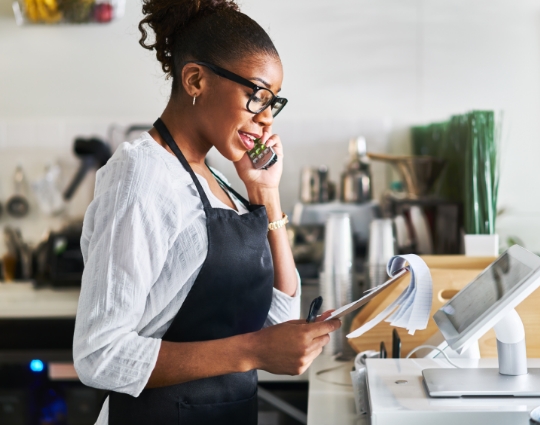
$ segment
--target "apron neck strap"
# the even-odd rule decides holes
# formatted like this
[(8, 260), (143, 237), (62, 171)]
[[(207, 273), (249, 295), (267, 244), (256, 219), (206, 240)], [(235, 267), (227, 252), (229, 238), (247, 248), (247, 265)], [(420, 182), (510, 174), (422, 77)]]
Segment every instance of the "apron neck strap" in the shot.
[(218, 175), (209, 167), (208, 166), (209, 169), (220, 185), (224, 190), (228, 191), (234, 195), (237, 199), (241, 201), (244, 206), (248, 209), (249, 209), (250, 204), (248, 200), (247, 200), (237, 192), (229, 185)]
[(170, 148), (183, 166), (190, 175), (196, 187), (202, 202), (205, 210), (208, 210), (212, 208), (204, 190), (201, 185), (199, 180), (183, 154), (178, 147), (175, 141), (167, 128), (161, 119), (159, 117), (153, 125), (156, 129), (160, 135)]

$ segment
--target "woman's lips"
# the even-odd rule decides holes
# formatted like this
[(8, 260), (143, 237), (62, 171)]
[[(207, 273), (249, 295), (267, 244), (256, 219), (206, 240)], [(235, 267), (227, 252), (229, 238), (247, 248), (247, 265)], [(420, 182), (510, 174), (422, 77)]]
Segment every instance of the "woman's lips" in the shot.
[(240, 131), (238, 131), (238, 133), (244, 145), (248, 151), (254, 148), (254, 143), (253, 138), (249, 136), (245, 133)]

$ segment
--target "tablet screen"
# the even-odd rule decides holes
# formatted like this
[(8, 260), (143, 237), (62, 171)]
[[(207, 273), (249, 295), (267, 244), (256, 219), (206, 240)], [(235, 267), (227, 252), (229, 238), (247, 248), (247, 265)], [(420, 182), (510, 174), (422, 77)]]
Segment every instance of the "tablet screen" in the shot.
[(464, 289), (442, 309), (458, 333), (461, 333), (483, 314), (494, 305), (534, 270), (507, 253), (505, 253), (486, 270)]

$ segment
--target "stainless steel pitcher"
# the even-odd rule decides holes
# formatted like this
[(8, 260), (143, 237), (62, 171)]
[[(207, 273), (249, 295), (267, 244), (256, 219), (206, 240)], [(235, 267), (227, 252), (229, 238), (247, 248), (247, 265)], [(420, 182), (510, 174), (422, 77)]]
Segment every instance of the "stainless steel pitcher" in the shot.
[(372, 190), (369, 160), (366, 153), (366, 141), (364, 137), (349, 140), (349, 162), (341, 176), (340, 195), (341, 201), (347, 203), (362, 203), (370, 201), (372, 197)]
[(315, 203), (322, 203), (331, 201), (333, 198), (333, 185), (328, 179), (328, 168), (323, 165), (316, 167), (303, 167), (301, 173), (300, 198), (301, 202), (306, 204)]

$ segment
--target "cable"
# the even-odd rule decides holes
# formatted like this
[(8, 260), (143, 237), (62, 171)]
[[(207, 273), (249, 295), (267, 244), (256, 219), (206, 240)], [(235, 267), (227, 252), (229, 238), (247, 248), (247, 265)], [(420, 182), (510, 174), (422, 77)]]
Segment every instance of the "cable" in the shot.
[(408, 354), (405, 358), (407, 359), (411, 357), (412, 354), (423, 348), (429, 348), (434, 349), (440, 352), (450, 364), (456, 368), (460, 368), (461, 367), (452, 362), (445, 352), (441, 349), (435, 346), (431, 345), (421, 345), (415, 348), (410, 352)]
[(351, 366), (350, 365), (347, 361), (347, 363), (329, 368), (321, 370), (315, 373), (319, 380), (326, 383), (329, 383), (341, 386), (352, 387), (352, 383), (350, 384), (341, 382), (337, 382), (329, 380), (324, 379), (320, 376), (328, 372), (330, 372), (347, 366)]

